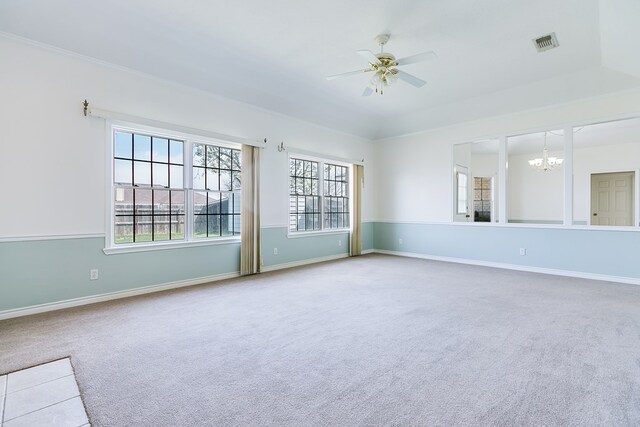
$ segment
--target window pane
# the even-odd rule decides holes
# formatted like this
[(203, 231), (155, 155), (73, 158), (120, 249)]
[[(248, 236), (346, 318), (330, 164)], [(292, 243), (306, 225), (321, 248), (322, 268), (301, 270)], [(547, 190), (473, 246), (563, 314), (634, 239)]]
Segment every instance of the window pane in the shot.
[(220, 212), (223, 214), (228, 214), (232, 213), (231, 210), (232, 208), (231, 203), (231, 199), (232, 195), (228, 193), (227, 194), (223, 194), (221, 197), (220, 204)]
[(118, 157), (122, 158), (131, 159), (132, 157), (132, 135), (129, 133), (119, 132), (115, 132), (115, 138), (114, 157)]
[(208, 215), (194, 215), (194, 226), (193, 237), (198, 238), (207, 237), (207, 225)]
[(236, 214), (240, 214), (241, 212), (241, 194), (237, 193), (233, 193), (233, 213)]
[(168, 162), (168, 139), (154, 137), (152, 140), (152, 149), (153, 147), (152, 156), (152, 160), (156, 162)]
[(114, 182), (127, 185), (132, 185), (132, 161), (115, 159), (114, 162)]
[(193, 192), (194, 215), (207, 214), (207, 209), (208, 203), (207, 192)]
[(114, 215), (133, 215), (134, 210), (133, 201), (133, 189), (127, 188), (114, 188)]
[(184, 191), (170, 191), (171, 201), (171, 214), (185, 214), (185, 196)]
[(153, 166), (153, 186), (167, 187), (169, 186), (168, 177), (168, 164), (159, 164), (155, 163), (151, 166)]
[(171, 140), (170, 143), (170, 163), (183, 164), (183, 141)]
[(236, 171), (232, 171), (232, 190), (236, 191), (241, 189), (241, 172)]
[(142, 216), (134, 216), (135, 230), (135, 235), (134, 237), (136, 242), (145, 242), (152, 241), (152, 216), (144, 215)]
[(160, 216), (156, 215), (154, 218), (153, 231), (154, 229), (153, 238), (154, 241), (165, 241), (170, 239), (169, 227), (170, 223), (169, 220), (169, 216), (160, 215)]
[(134, 159), (139, 160), (151, 160), (151, 138), (150, 136), (134, 134)]
[(222, 235), (221, 230), (221, 222), (225, 221), (225, 219), (229, 217), (225, 216), (217, 215), (211, 215), (207, 218), (209, 218), (209, 237), (214, 237)]
[(219, 190), (219, 180), (218, 169), (211, 169), (207, 168), (206, 171), (206, 186), (208, 190)]
[(205, 146), (201, 144), (193, 144), (193, 165), (196, 166), (205, 166)]
[(206, 146), (206, 166), (210, 168), (219, 168), (220, 163), (220, 159), (219, 148), (214, 146)]
[(220, 170), (220, 190), (223, 191), (230, 191), (231, 189), (231, 172), (226, 170)]
[(220, 204), (220, 193), (216, 192), (209, 192), (208, 195), (207, 210), (208, 214), (219, 214), (221, 209)]
[(151, 164), (144, 162), (134, 161), (134, 185), (151, 185)]
[(129, 243), (133, 243), (133, 216), (124, 216), (116, 215), (114, 221), (114, 240), (116, 244)]
[(170, 176), (170, 181), (169, 186), (172, 188), (183, 188), (183, 173), (184, 166), (176, 166), (172, 165), (169, 166)]
[(168, 190), (154, 190), (153, 193), (154, 198), (153, 201), (153, 215), (167, 215), (170, 213), (169, 192)]
[(196, 189), (205, 189), (205, 169), (201, 167), (194, 167), (193, 170), (193, 188)]
[(231, 170), (231, 150), (229, 149), (224, 148), (220, 148), (220, 169), (226, 169)]
[(171, 230), (171, 240), (184, 240), (185, 236), (185, 215), (171, 215), (170, 219), (171, 223), (170, 222)]
[(232, 150), (232, 166), (233, 170), (238, 170), (238, 172), (241, 168), (241, 152), (238, 150)]
[(153, 206), (152, 205), (152, 190), (148, 189), (134, 189), (134, 198), (135, 202), (134, 211), (134, 215), (138, 216), (145, 215), (151, 215)]

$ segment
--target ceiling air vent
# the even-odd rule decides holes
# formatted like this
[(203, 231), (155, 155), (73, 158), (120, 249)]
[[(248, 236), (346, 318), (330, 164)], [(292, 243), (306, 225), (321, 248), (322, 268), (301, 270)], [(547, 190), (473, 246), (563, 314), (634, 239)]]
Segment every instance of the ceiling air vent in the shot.
[(554, 32), (540, 37), (533, 40), (533, 44), (534, 43), (538, 52), (543, 52), (554, 48), (559, 46), (556, 36)]

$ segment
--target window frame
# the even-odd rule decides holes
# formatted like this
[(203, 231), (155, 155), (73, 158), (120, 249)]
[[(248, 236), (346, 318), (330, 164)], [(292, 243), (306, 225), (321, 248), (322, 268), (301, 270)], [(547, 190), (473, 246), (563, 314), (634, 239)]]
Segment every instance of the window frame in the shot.
[[(107, 120), (105, 128), (106, 163), (105, 192), (105, 218), (106, 226), (104, 254), (111, 254), (133, 252), (140, 252), (187, 247), (193, 247), (226, 244), (240, 244), (240, 235), (228, 236), (199, 237), (195, 238), (193, 234), (194, 226), (194, 216), (193, 195), (196, 190), (193, 189), (193, 144), (202, 144), (237, 150), (242, 150), (241, 144), (202, 136), (119, 120)], [(165, 138), (183, 141), (183, 187), (185, 204), (184, 239), (127, 243), (115, 243), (115, 190), (121, 186), (115, 185), (114, 178), (115, 173), (114, 160), (115, 149), (114, 144), (116, 131), (149, 135), (154, 137)], [(149, 189), (158, 189), (151, 186), (138, 187), (140, 188)]]
[[(287, 185), (286, 189), (287, 193), (287, 237), (292, 238), (314, 235), (344, 234), (351, 232), (352, 228), (353, 200), (352, 196), (353, 192), (353, 167), (351, 163), (328, 157), (323, 157), (295, 152), (288, 152), (287, 161)], [(291, 159), (310, 161), (318, 163), (318, 196), (320, 199), (320, 222), (321, 228), (317, 230), (291, 230), (290, 225), (290, 217), (291, 213), (289, 208), (291, 195), (290, 188), (291, 183), (290, 166)], [(325, 197), (336, 197), (324, 195), (324, 168), (325, 164), (341, 166), (347, 168), (348, 182), (347, 188), (348, 196), (348, 206), (349, 226), (341, 228), (324, 228), (325, 202)]]

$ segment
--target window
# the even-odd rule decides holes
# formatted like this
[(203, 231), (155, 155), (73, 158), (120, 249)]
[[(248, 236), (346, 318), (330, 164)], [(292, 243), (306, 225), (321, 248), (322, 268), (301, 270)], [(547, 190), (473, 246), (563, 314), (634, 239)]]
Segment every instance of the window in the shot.
[(348, 186), (348, 167), (331, 164), (324, 164), (324, 229), (337, 229), (349, 227), (349, 209)]
[(157, 133), (113, 127), (113, 201), (111, 242), (113, 247), (131, 245), (178, 241), (185, 242), (217, 237), (236, 236), (240, 234), (241, 158), (239, 149), (190, 141), (186, 138), (170, 137)]
[(193, 144), (193, 173), (194, 205), (194, 230), (193, 234), (194, 238), (240, 235), (240, 202), (241, 198), (240, 189), (241, 184), (240, 159), (240, 150), (201, 144)]
[(289, 231), (314, 231), (349, 228), (349, 166), (320, 161), (300, 158), (290, 158), (290, 191), (289, 214)]

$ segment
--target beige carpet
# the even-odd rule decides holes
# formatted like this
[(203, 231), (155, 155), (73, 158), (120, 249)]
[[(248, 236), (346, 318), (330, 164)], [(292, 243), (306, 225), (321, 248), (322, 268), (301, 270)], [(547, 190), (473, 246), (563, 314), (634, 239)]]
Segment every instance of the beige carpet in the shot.
[(70, 355), (90, 420), (94, 426), (202, 426), (447, 425), (640, 425), (640, 287), (380, 255), (371, 255), (311, 266), (0, 322), (0, 374)]

